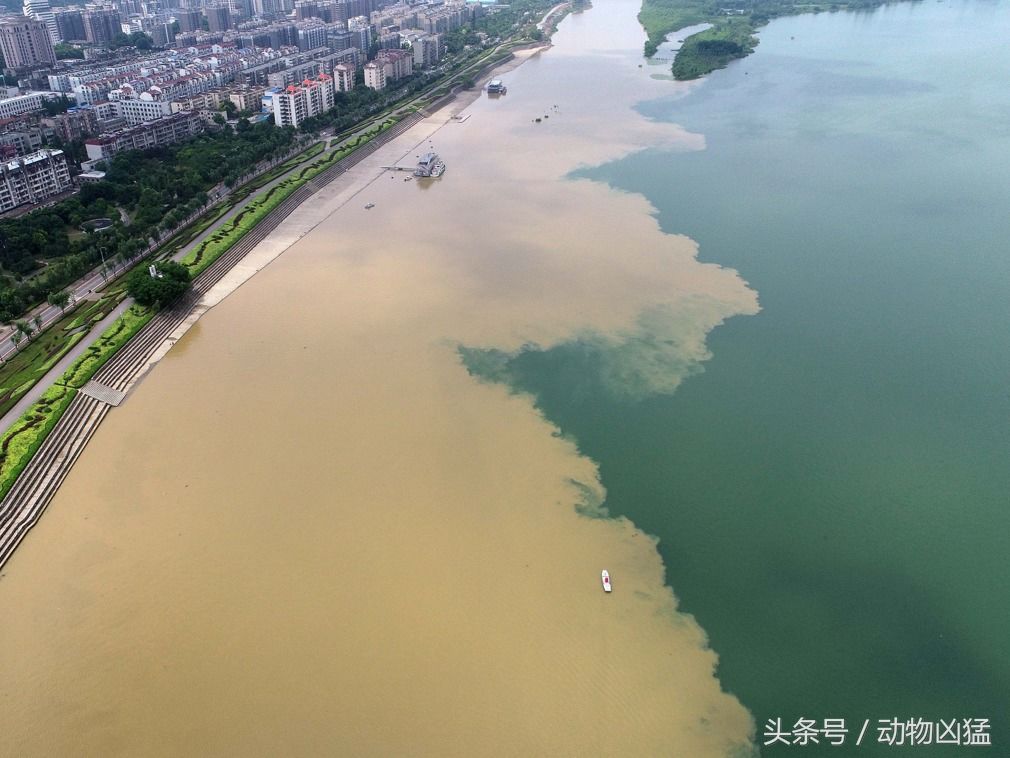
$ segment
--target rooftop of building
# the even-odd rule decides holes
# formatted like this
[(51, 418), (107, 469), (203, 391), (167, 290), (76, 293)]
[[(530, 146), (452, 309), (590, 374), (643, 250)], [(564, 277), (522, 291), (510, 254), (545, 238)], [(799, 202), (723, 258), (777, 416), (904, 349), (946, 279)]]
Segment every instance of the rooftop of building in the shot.
[(162, 118), (150, 121), (146, 121), (141, 124), (122, 129), (85, 140), (85, 145), (104, 145), (112, 143), (121, 138), (128, 135), (145, 131), (151, 127), (156, 126), (174, 123), (179, 121), (192, 119), (198, 117), (194, 112), (179, 112)]
[(63, 151), (58, 149), (43, 149), (16, 159), (3, 162), (3, 167), (9, 171), (15, 171), (25, 165), (30, 165), (48, 160), (51, 157), (59, 156), (63, 155)]

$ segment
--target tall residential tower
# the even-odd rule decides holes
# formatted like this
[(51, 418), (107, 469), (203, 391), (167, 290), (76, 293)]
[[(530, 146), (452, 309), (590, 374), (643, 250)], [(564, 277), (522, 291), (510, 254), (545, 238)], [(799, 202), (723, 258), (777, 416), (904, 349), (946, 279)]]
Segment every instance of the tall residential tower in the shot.
[(23, 17), (15, 17), (0, 21), (0, 49), (7, 67), (14, 69), (42, 66), (55, 66), (56, 59), (52, 40), (45, 22)]
[(23, 11), (24, 16), (44, 23), (50, 38), (53, 44), (59, 42), (58, 30), (54, 15), (50, 7), (49, 0), (24, 0)]

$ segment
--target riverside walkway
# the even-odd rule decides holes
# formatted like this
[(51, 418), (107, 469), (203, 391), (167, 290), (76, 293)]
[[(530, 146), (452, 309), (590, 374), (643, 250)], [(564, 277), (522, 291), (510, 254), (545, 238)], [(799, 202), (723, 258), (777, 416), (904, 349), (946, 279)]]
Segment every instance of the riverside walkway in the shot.
[[(81, 453), (113, 405), (117, 404), (149, 367), (152, 358), (191, 315), (203, 296), (255, 247), (274, 231), (287, 216), (316, 192), (384, 145), (424, 119), (424, 115), (415, 112), (339, 161), (293, 193), (194, 280), (191, 292), (179, 303), (158, 313), (95, 374), (86, 391), (78, 391), (70, 405), (0, 504), (0, 568), (4, 565), (30, 530), (37, 522)], [(451, 102), (455, 96), (449, 93), (426, 109), (432, 113)]]

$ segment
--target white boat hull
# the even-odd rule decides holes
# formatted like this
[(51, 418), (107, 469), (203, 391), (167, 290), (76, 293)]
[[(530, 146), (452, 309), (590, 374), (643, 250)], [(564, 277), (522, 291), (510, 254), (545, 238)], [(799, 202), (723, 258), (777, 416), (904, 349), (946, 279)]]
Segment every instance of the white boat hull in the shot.
[(601, 578), (604, 591), (608, 593), (612, 591), (609, 573), (603, 569)]

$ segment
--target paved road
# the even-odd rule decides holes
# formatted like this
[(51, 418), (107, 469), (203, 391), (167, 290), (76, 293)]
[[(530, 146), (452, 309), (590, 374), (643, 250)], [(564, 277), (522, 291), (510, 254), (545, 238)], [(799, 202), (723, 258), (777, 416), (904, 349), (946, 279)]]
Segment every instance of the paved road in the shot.
[[(136, 264), (136, 260), (125, 264), (115, 259), (114, 254), (109, 250), (107, 262), (114, 267), (105, 277), (101, 272), (101, 267), (96, 268), (69, 286), (67, 290), (71, 297), (71, 304), (93, 297), (95, 292)], [(61, 318), (64, 312), (58, 307), (43, 303), (30, 310), (21, 318), (31, 323), (37, 315), (41, 317), (43, 329)], [(4, 325), (0, 330), (0, 358), (5, 360), (17, 351), (10, 338), (16, 330), (12, 327)], [(240, 187), (229, 188), (219, 184), (208, 192), (211, 202), (216, 203), (227, 198)], [(267, 164), (261, 164), (260, 168), (250, 180), (290, 158), (291, 153)], [(173, 232), (160, 236), (158, 245), (177, 232)], [(193, 222), (198, 216), (193, 216), (183, 222), (183, 226)], [(225, 218), (234, 215), (230, 211)], [(22, 339), (21, 346), (25, 344)], [(274, 182), (266, 186), (272, 186)]]
[[(77, 344), (47, 372), (48, 373), (10, 409), (0, 419), (0, 431), (6, 430), (19, 419), (58, 378), (70, 367), (71, 363), (89, 348), (95, 339), (84, 338)], [(132, 300), (127, 299), (115, 308), (91, 330), (89, 336), (99, 336), (132, 304)]]
[(543, 30), (546, 26), (549, 18), (558, 11), (568, 6), (569, 2), (568, 1), (557, 4), (548, 11), (537, 25), (539, 29)]

